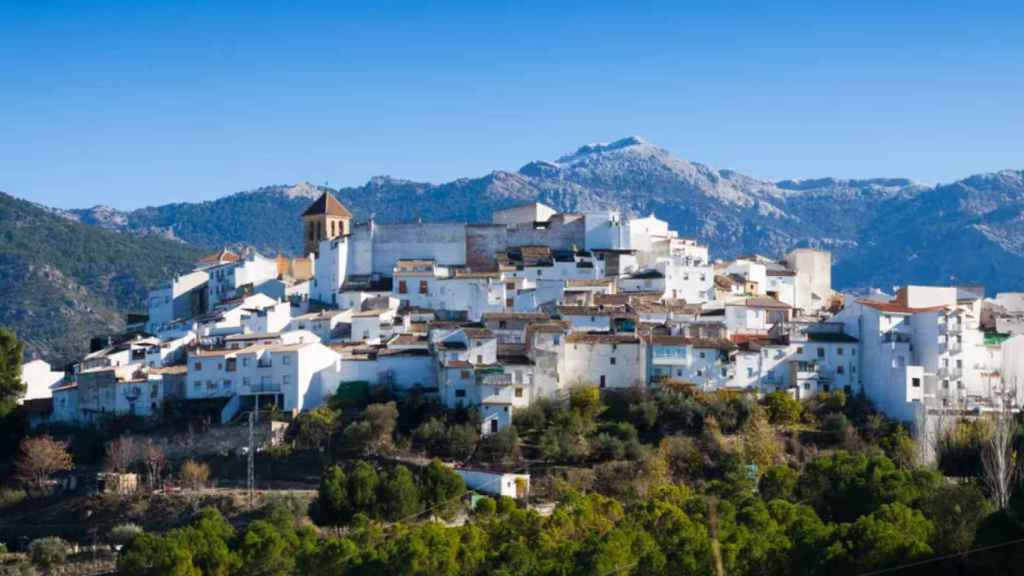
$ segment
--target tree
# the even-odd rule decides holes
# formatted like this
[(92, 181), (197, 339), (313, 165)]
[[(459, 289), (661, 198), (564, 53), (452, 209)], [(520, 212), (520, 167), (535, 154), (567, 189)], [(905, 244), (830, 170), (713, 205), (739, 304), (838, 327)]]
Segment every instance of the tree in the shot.
[(210, 469), (208, 465), (204, 463), (189, 459), (184, 462), (179, 471), (179, 482), (186, 487), (195, 490), (205, 487), (210, 475)]
[(198, 513), (189, 526), (172, 531), (167, 537), (176, 540), (180, 546), (188, 550), (191, 556), (193, 565), (205, 576), (227, 576), (235, 571), (240, 564), (239, 557), (229, 548), (229, 541), (234, 537), (234, 528), (228, 523), (217, 509), (210, 507), (204, 507)]
[(0, 328), (0, 419), (4, 418), (16, 408), (18, 400), (25, 394), (26, 388), (21, 376), (21, 367), (24, 348), (23, 344), (13, 332), (4, 328)]
[(977, 531), (983, 519), (987, 517), (993, 509), (979, 488), (971, 484), (940, 485), (924, 498), (921, 507), (925, 515), (935, 526), (935, 542), (939, 553), (952, 553), (964, 555), (974, 544)]
[(992, 420), (992, 428), (990, 436), (983, 448), (982, 457), (985, 483), (988, 488), (995, 506), (999, 510), (1006, 510), (1009, 505), (1013, 487), (1013, 479), (1018, 465), (1015, 463), (1013, 445), (1016, 428), (1012, 413), (1005, 407), (993, 413)]
[(363, 419), (370, 427), (370, 439), (369, 448), (372, 453), (379, 454), (389, 452), (393, 444), (393, 435), (396, 428), (399, 415), (395, 401), (382, 404), (371, 404), (364, 410)]
[(318, 526), (331, 526), (338, 527), (344, 525), (351, 517), (351, 509), (348, 494), (348, 480), (340, 466), (332, 465), (325, 470), (321, 477), (317, 498), (310, 504), (311, 517)]
[(421, 497), (425, 506), (435, 514), (444, 518), (450, 517), (454, 511), (458, 509), (461, 497), (465, 494), (465, 484), (461, 476), (435, 458), (420, 472)]
[(46, 434), (42, 436), (25, 438), (21, 443), (19, 449), (19, 457), (15, 465), (15, 474), (17, 478), (28, 485), (41, 490), (52, 474), (73, 469), (72, 457), (67, 449), (67, 443), (55, 440)]
[(259, 520), (251, 523), (241, 537), (238, 548), (238, 553), (241, 560), (241, 566), (238, 573), (253, 576), (285, 576), (291, 573), (294, 566), (294, 558), (287, 539), (269, 522), (265, 520)]
[(124, 523), (116, 526), (111, 529), (108, 536), (109, 541), (113, 544), (120, 547), (127, 547), (139, 536), (145, 531), (139, 525), (132, 523)]
[(105, 465), (107, 470), (116, 473), (126, 473), (140, 458), (140, 450), (133, 438), (130, 436), (122, 436), (108, 443), (106, 447), (106, 454)]
[(124, 576), (201, 576), (201, 571), (192, 564), (192, 558), (189, 550), (174, 538), (159, 537), (148, 533), (144, 533), (133, 540), (131, 544), (118, 558), (118, 573)]
[(392, 468), (380, 484), (378, 503), (384, 518), (391, 521), (400, 521), (417, 513), (420, 508), (420, 499), (419, 492), (412, 474), (406, 466), (399, 464)]
[(600, 389), (595, 386), (574, 386), (570, 392), (570, 407), (585, 419), (591, 421), (596, 420), (598, 416), (605, 411), (606, 407), (601, 400)]
[(494, 463), (504, 463), (518, 461), (520, 455), (518, 434), (514, 425), (489, 435), (482, 438), (478, 447), (478, 452), (480, 459)]
[(364, 461), (359, 461), (353, 468), (348, 478), (348, 496), (350, 508), (353, 514), (358, 513), (374, 516), (377, 510), (377, 495), (380, 479), (374, 467)]
[(781, 451), (773, 428), (769, 423), (764, 411), (758, 408), (753, 411), (742, 431), (743, 447), (744, 454), (748, 461), (761, 467), (770, 466), (780, 459)]
[(778, 466), (773, 466), (767, 470), (761, 478), (759, 484), (759, 490), (764, 500), (769, 501), (774, 499), (793, 500), (798, 477), (797, 472), (788, 466), (782, 465)]
[(802, 406), (799, 401), (785, 391), (778, 391), (767, 394), (764, 399), (765, 406), (768, 412), (769, 420), (774, 424), (794, 424), (800, 421), (802, 410)]
[(321, 406), (313, 410), (301, 413), (296, 419), (297, 433), (296, 442), (301, 448), (319, 450), (325, 447), (330, 451), (330, 440), (340, 426), (340, 420), (337, 413), (325, 406)]
[(67, 558), (69, 547), (68, 543), (59, 537), (51, 536), (37, 539), (31, 542), (29, 546), (29, 554), (33, 564), (43, 569), (48, 571), (63, 564)]
[(154, 442), (151, 438), (147, 438), (141, 448), (141, 457), (146, 467), (148, 479), (151, 488), (155, 489), (159, 487), (162, 481), (163, 471), (166, 465), (166, 457), (163, 449)]

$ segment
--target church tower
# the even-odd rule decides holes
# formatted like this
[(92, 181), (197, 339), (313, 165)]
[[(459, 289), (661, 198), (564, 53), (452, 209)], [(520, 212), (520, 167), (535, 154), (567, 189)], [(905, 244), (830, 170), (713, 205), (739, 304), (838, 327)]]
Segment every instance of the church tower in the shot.
[(319, 245), (322, 240), (328, 240), (343, 236), (347, 236), (350, 232), (352, 213), (329, 192), (324, 192), (302, 215), (304, 226), (304, 255), (319, 253)]

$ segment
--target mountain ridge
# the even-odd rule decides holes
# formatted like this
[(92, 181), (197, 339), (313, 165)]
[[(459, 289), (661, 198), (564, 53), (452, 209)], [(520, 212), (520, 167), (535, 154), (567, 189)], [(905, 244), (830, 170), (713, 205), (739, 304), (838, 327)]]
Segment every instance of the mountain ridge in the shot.
[[(1024, 262), (1024, 233), (1011, 228), (1024, 210), (1024, 171), (1010, 170), (972, 175), (952, 183), (929, 185), (898, 177), (785, 179), (770, 181), (680, 158), (636, 135), (604, 143), (590, 143), (554, 160), (532, 160), (515, 171), (503, 170), (434, 184), (387, 176), (375, 176), (362, 185), (335, 189), (307, 183), (267, 186), (199, 203), (178, 203), (121, 212), (95, 208), (67, 211), (80, 221), (124, 232), (161, 235), (201, 246), (249, 244), (269, 253), (301, 251), (299, 214), (313, 196), (330, 189), (361, 220), (372, 218), (385, 223), (410, 220), (487, 222), (493, 210), (528, 201), (540, 201), (565, 212), (615, 208), (632, 215), (656, 214), (681, 233), (709, 244), (715, 257), (728, 258), (756, 252), (776, 257), (795, 247), (816, 247), (833, 250), (840, 287), (890, 286), (907, 280), (935, 282), (947, 280), (964, 254), (936, 254), (935, 275), (923, 270), (906, 277), (897, 268), (881, 275), (872, 259), (878, 257), (877, 242), (887, 237), (901, 238), (891, 253), (902, 253), (904, 248), (941, 240), (954, 247), (1005, 251), (1008, 262)], [(1014, 275), (982, 270), (966, 265), (971, 280), (1002, 289), (1016, 281)], [(947, 228), (970, 226), (962, 238)]]

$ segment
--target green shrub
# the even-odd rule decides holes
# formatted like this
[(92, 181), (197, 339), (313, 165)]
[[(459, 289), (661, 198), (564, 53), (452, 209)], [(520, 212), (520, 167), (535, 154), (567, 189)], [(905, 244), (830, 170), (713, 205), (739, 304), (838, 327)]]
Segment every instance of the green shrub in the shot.
[(2, 510), (15, 506), (24, 500), (27, 496), (25, 491), (21, 489), (11, 488), (0, 489), (0, 510)]
[(139, 525), (131, 523), (125, 523), (118, 525), (111, 529), (108, 538), (111, 543), (120, 546), (129, 546), (133, 540), (144, 532)]
[(60, 538), (51, 536), (38, 539), (31, 542), (29, 546), (29, 554), (33, 564), (41, 568), (48, 570), (61, 565), (65, 562), (69, 551), (69, 546), (67, 542)]

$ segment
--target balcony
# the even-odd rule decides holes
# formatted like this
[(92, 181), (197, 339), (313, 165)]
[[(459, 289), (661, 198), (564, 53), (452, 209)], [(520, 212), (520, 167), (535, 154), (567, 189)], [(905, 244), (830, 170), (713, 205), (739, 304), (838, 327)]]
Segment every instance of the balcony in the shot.
[(270, 393), (280, 393), (282, 388), (280, 382), (267, 382), (263, 383), (252, 384), (248, 386), (249, 392), (253, 394)]
[(479, 383), (486, 386), (508, 386), (513, 384), (512, 374), (506, 373), (487, 373), (480, 376)]
[(910, 335), (902, 332), (890, 331), (882, 334), (882, 343), (910, 343), (911, 339)]
[(960, 379), (962, 375), (962, 371), (960, 368), (952, 367), (940, 367), (937, 371), (938, 377), (949, 380), (955, 380)]

